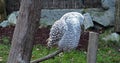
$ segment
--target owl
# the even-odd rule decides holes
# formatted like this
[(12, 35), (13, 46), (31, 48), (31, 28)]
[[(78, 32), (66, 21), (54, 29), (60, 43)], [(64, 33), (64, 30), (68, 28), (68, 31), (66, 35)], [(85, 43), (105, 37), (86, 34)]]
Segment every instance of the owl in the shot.
[(80, 38), (80, 36), (83, 30), (84, 30), (84, 26), (83, 21), (84, 23), (84, 17), (81, 13), (75, 12), (69, 12), (65, 14), (58, 20), (56, 21), (55, 22), (52, 26), (50, 30), (49, 36), (48, 43), (47, 42), (48, 47), (53, 47), (51, 46), (57, 45), (59, 49), (62, 49), (64, 51), (69, 51), (76, 48), (78, 45)]

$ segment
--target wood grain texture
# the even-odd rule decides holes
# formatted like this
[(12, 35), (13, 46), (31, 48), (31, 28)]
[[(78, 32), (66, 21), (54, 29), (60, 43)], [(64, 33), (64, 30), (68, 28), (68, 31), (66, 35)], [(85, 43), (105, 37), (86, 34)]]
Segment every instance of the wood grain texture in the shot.
[(98, 41), (98, 33), (93, 32), (89, 32), (89, 40), (88, 45), (87, 58), (87, 63), (96, 63), (96, 57), (97, 53)]
[(11, 48), (8, 59), (7, 63), (29, 63), (31, 58), (32, 48), (33, 47), (34, 35), (37, 29), (39, 20), (40, 18), (40, 12), (41, 10), (40, 5), (41, 7), (40, 2), (40, 0), (22, 0), (21, 3), (19, 15), (17, 21), (17, 22), (13, 36)]
[(116, 6), (115, 4), (116, 9), (115, 16), (115, 31), (120, 33), (120, 0), (116, 0)]

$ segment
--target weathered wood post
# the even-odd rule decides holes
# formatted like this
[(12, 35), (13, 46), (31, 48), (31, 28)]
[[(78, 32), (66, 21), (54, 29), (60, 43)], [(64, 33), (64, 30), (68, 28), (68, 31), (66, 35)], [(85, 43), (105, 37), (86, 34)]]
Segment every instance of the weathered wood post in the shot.
[(87, 58), (87, 63), (96, 63), (96, 57), (97, 53), (98, 41), (98, 33), (93, 32), (89, 32), (89, 38), (88, 45)]
[(40, 6), (41, 0), (22, 0), (21, 3), (19, 14), (17, 21), (17, 22), (13, 36), (11, 48), (8, 59), (7, 63), (30, 63), (30, 62), (32, 51), (33, 44), (35, 32), (36, 32), (39, 24), (38, 25), (40, 18), (41, 8)]
[(116, 0), (116, 4), (115, 5), (116, 9), (115, 16), (115, 32), (116, 32), (120, 33), (120, 0)]
[(6, 7), (5, 0), (0, 0), (0, 22), (4, 20), (4, 18), (5, 20), (7, 16), (6, 13)]

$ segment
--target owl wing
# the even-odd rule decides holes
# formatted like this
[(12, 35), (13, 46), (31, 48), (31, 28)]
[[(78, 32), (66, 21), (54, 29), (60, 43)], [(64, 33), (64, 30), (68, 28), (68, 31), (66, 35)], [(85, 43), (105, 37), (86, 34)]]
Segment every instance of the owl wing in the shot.
[(48, 45), (49, 46), (58, 45), (58, 43), (61, 39), (63, 36), (65, 32), (66, 28), (65, 29), (66, 26), (64, 22), (60, 20), (59, 20), (55, 22), (50, 30), (49, 38)]

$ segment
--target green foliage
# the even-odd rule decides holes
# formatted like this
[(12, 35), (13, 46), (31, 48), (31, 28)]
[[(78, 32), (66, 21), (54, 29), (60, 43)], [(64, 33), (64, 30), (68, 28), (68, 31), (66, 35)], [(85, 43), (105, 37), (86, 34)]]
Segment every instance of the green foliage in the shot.
[(106, 47), (111, 47), (115, 49), (116, 49), (120, 48), (120, 40), (119, 42), (115, 41), (107, 40), (109, 41), (104, 41), (102, 38), (108, 35), (109, 35), (114, 32), (114, 28), (109, 28), (111, 29), (107, 29), (104, 33), (100, 34), (99, 39), (99, 48), (105, 47), (108, 48)]
[(97, 61), (99, 63), (120, 63), (120, 57), (119, 59), (120, 54), (120, 50), (118, 53), (118, 49), (120, 48), (120, 42), (110, 41), (111, 40), (107, 41), (102, 40), (102, 38), (114, 32), (114, 28), (109, 28), (111, 29), (107, 29), (103, 34), (100, 34), (99, 39), (99, 48), (98, 46), (99, 50), (98, 48)]
[(109, 47), (105, 48), (107, 47), (103, 47), (98, 49), (97, 59), (97, 63), (120, 63), (120, 61), (118, 60), (120, 60), (119, 56), (120, 58), (120, 53), (114, 49)]
[(1, 39), (3, 44), (8, 45), (6, 44), (10, 44), (10, 40), (9, 37), (5, 36), (4, 35)]
[[(70, 52), (68, 52), (62, 53), (56, 56), (55, 58), (47, 60), (48, 61), (41, 62), (44, 63), (86, 63), (86, 53), (85, 55), (84, 51), (80, 51), (76, 50), (78, 51), (74, 50)], [(56, 48), (51, 48), (53, 49), (49, 50), (44, 46), (43, 46), (38, 45), (34, 47), (32, 55), (32, 61), (33, 59), (42, 58), (44, 56), (48, 55), (48, 53), (52, 53), (52, 52), (56, 51)], [(79, 60), (78, 61), (78, 59), (79, 59)]]
[[(85, 51), (84, 51), (72, 50), (74, 51), (62, 53), (56, 56), (55, 58), (44, 61), (41, 63), (86, 63), (86, 55)], [(119, 52), (114, 49), (115, 48), (109, 47), (99, 47), (98, 50), (97, 59), (97, 63), (120, 63), (119, 59), (120, 60), (119, 56), (120, 58), (120, 56)], [(48, 51), (48, 49), (44, 46), (37, 45), (35, 46), (34, 47), (32, 55), (32, 60), (44, 57), (45, 56), (49, 53), (51, 53), (56, 50), (56, 48), (52, 48), (52, 49)]]
[[(56, 56), (55, 58), (51, 59), (41, 62), (42, 63), (86, 63), (86, 55), (85, 51), (84, 51), (72, 50), (74, 51), (62, 53)], [(114, 48), (110, 47), (99, 47), (97, 57), (97, 63), (120, 63), (119, 59), (120, 61), (120, 52), (116, 51)], [(48, 54), (53, 52), (56, 51), (56, 48), (53, 48), (49, 50), (44, 46), (39, 45), (35, 45), (33, 49), (32, 56), (32, 60), (44, 57), (45, 56)], [(6, 63), (8, 55), (9, 49), (10, 49), (10, 45), (8, 45), (0, 44), (0, 58), (2, 58), (2, 62), (1, 60), (0, 63)]]
[(7, 59), (9, 53), (8, 53), (10, 49), (10, 45), (8, 45), (0, 44), (0, 63), (6, 63)]

